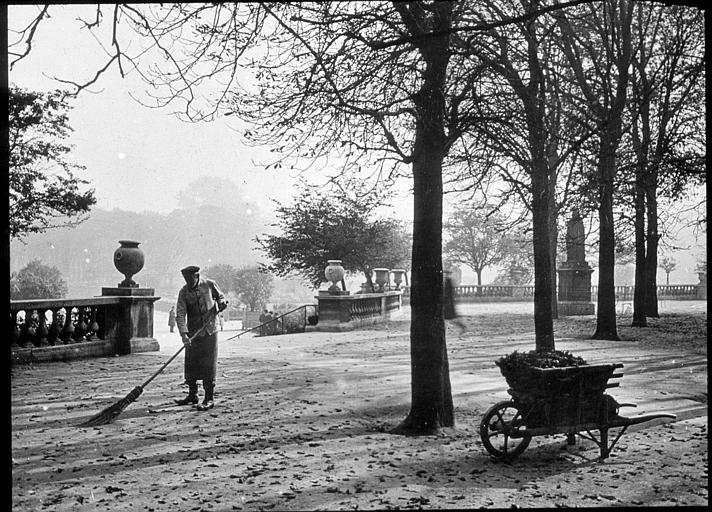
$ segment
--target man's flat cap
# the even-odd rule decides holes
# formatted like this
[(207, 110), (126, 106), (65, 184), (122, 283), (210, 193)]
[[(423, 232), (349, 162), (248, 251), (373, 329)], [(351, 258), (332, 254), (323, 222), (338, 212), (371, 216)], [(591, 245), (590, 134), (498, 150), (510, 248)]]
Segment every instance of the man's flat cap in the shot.
[(186, 274), (193, 274), (198, 273), (200, 269), (198, 266), (191, 265), (181, 269), (181, 273), (185, 275)]

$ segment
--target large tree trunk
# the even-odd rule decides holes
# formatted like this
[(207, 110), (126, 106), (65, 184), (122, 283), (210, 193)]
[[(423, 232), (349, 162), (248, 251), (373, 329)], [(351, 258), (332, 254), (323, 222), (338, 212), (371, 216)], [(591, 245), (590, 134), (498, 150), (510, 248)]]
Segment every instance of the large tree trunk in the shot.
[(658, 232), (657, 197), (656, 198), (657, 181), (657, 177), (654, 173), (649, 179), (650, 179), (646, 188), (647, 210), (647, 219), (648, 223), (646, 240), (647, 244), (646, 250), (645, 303), (646, 301), (645, 312), (647, 317), (659, 317), (657, 294), (657, 255), (660, 236)]
[[(414, 179), (414, 221), (411, 284), (411, 352), (411, 385), (412, 401), (409, 416), (395, 429), (395, 433), (414, 434), (432, 433), (442, 426), (454, 426), (454, 420), (443, 312), (443, 290), (441, 245), (442, 229), (442, 184), (440, 151), (423, 151), (413, 163)], [(415, 137), (423, 143), (428, 137)]]
[(530, 68), (530, 84), (525, 87), (522, 96), (528, 125), (528, 142), (532, 161), (531, 176), (532, 198), (534, 270), (535, 274), (534, 307), (535, 339), (535, 350), (540, 351), (551, 351), (555, 349), (553, 326), (553, 304), (555, 300), (554, 277), (555, 272), (551, 249), (551, 214), (554, 201), (549, 162), (549, 154), (547, 154), (546, 133), (542, 128), (546, 125), (546, 100), (544, 75), (538, 59), (538, 49), (536, 27), (533, 23), (526, 27)]
[[(648, 153), (650, 146), (650, 131), (649, 102), (640, 100), (640, 114), (633, 123), (632, 134), (635, 151), (637, 159), (635, 174), (634, 193), (634, 224), (635, 246), (635, 280), (632, 327), (647, 327), (646, 306), (647, 287), (646, 282), (646, 234), (645, 230), (646, 202), (646, 175), (649, 164)], [(643, 98), (649, 98), (649, 89), (643, 69), (639, 71), (639, 87)], [(642, 133), (638, 132), (640, 127)]]
[[(442, 164), (446, 151), (446, 139), (444, 127), (445, 100), (443, 94), (449, 58), (448, 47), (448, 36), (438, 36), (419, 47), (425, 63), (422, 87), (413, 98), (417, 114), (413, 152), (413, 183), (414, 209), (411, 290), (411, 389), (412, 399), (410, 412), (400, 425), (394, 429), (394, 433), (412, 435), (433, 433), (443, 426), (454, 426), (454, 419), (443, 311), (442, 235), (442, 211), (443, 191)], [(436, 21), (440, 28), (447, 29), (451, 24), (451, 4), (441, 3)], [(406, 7), (402, 4), (398, 7), (402, 10)], [(404, 10), (404, 17), (410, 15)]]
[(555, 187), (557, 176), (556, 170), (552, 168), (552, 159), (549, 159), (549, 205), (548, 209), (549, 221), (550, 268), (551, 284), (551, 313), (552, 319), (558, 319), (558, 300), (557, 279), (558, 279), (556, 262), (558, 234), (556, 200), (555, 191)]
[(601, 138), (599, 157), (599, 221), (600, 225), (599, 244), (599, 266), (597, 324), (593, 339), (619, 340), (616, 323), (614, 270), (615, 262), (615, 254), (613, 208), (613, 179), (615, 172), (615, 145), (611, 140), (610, 134), (603, 132)]
[(543, 158), (534, 157), (532, 172), (532, 198), (534, 262), (535, 280), (534, 301), (535, 347), (537, 351), (551, 351), (555, 349), (552, 314), (552, 265), (550, 252), (551, 246), (550, 238), (549, 189), (549, 182), (548, 169)]

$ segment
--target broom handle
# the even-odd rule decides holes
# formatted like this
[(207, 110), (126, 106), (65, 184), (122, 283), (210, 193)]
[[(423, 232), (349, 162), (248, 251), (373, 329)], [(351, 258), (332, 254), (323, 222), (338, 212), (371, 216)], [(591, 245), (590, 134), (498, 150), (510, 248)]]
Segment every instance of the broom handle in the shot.
[[(144, 388), (164, 370), (181, 352), (186, 347), (183, 344), (178, 351), (167, 361), (152, 375), (139, 387)], [(189, 339), (191, 342), (205, 329), (206, 325), (204, 324), (200, 329), (193, 334)]]

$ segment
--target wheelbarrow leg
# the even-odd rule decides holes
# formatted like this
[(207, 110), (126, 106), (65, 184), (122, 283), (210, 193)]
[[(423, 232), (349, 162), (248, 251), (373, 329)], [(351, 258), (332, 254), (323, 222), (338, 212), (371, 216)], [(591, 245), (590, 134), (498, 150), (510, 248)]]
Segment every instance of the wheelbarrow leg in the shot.
[(608, 444), (608, 428), (604, 427), (600, 429), (600, 451), (601, 455), (600, 458), (601, 460), (605, 459), (609, 456), (610, 452), (610, 448)]

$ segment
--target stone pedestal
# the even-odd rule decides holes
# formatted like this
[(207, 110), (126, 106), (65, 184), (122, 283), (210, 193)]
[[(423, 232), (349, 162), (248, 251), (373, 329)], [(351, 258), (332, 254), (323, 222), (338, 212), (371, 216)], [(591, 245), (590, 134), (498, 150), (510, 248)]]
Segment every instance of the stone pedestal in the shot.
[(595, 313), (595, 306), (591, 301), (591, 276), (593, 269), (585, 262), (567, 262), (562, 264), (558, 270), (558, 314), (561, 316), (569, 316), (592, 315)]
[(590, 302), (585, 302), (558, 301), (558, 316), (578, 316), (595, 315), (595, 304)]
[(102, 297), (119, 297), (119, 303), (108, 305), (105, 309), (105, 330), (106, 338), (116, 340), (116, 352), (122, 355), (131, 353), (161, 350), (159, 344), (153, 335), (154, 302), (161, 298), (154, 295), (154, 288), (120, 287), (110, 288), (104, 287), (102, 291)]
[(707, 300), (707, 272), (698, 272), (699, 282), (696, 289), (696, 298), (700, 300)]

